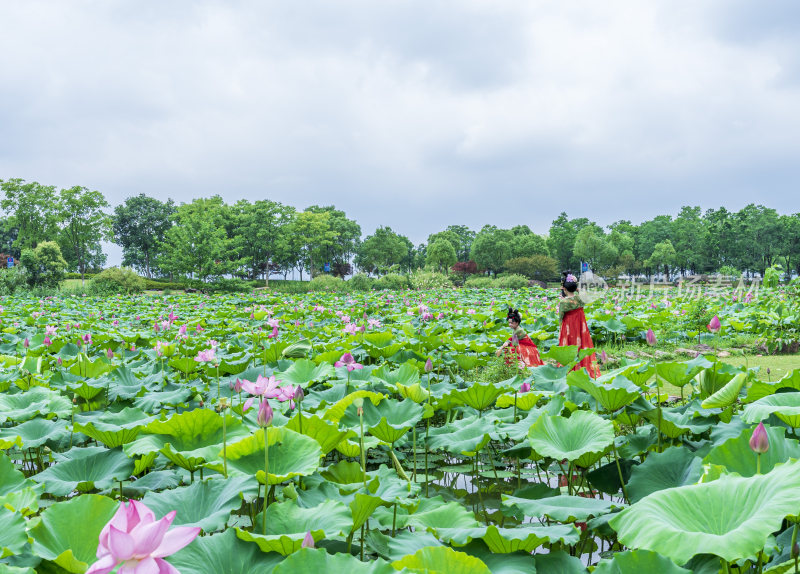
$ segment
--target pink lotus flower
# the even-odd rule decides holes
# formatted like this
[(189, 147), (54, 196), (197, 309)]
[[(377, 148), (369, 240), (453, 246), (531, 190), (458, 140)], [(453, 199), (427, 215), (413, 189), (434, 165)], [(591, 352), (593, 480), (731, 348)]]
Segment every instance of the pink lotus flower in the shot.
[(767, 452), (769, 448), (769, 438), (762, 421), (760, 422), (754, 431), (749, 442), (750, 448), (756, 453), (761, 454)]
[(718, 333), (721, 329), (721, 323), (717, 315), (715, 315), (707, 326), (708, 330), (713, 333)]
[(268, 338), (276, 338), (278, 335), (278, 327), (276, 326), (274, 326), (270, 335), (268, 335)]
[(424, 370), (427, 373), (431, 372), (433, 369), (432, 359), (428, 358), (425, 364)]
[(522, 393), (526, 393), (530, 391), (531, 387), (530, 383), (526, 382), (525, 382), (521, 384), (519, 392)]
[(48, 336), (55, 336), (56, 334), (56, 330), (57, 330), (56, 326), (51, 325), (47, 325), (45, 329), (45, 335)]
[(295, 409), (295, 404), (294, 400), (296, 391), (292, 385), (287, 385), (278, 389), (278, 393), (275, 398), (277, 398), (280, 402), (284, 402), (288, 401), (291, 410)]
[(606, 364), (608, 360), (608, 358), (605, 350), (602, 350), (601, 355), (601, 363)]
[(92, 337), (90, 333), (86, 333), (88, 334), (83, 335), (81, 339), (87, 345), (91, 345), (92, 343)]
[(315, 548), (315, 543), (310, 531), (307, 531), (301, 546), (303, 548)]
[(343, 366), (347, 368), (348, 372), (359, 369), (363, 369), (363, 365), (356, 362), (354, 358), (351, 353), (347, 352), (348, 353), (343, 354), (340, 361), (336, 361), (334, 364), (335, 367), (341, 367)]
[(48, 347), (52, 345), (52, 342), (48, 336), (45, 336), (43, 342), (44, 345)]
[(163, 355), (162, 347), (162, 343), (161, 341), (157, 341), (154, 347), (154, 351), (155, 350), (158, 357), (162, 357)]
[(197, 527), (176, 527), (169, 531), (177, 511), (171, 512), (156, 522), (154, 513), (145, 505), (135, 500), (126, 504), (120, 502), (120, 507), (101, 532), (96, 556), (98, 560), (88, 568), (86, 574), (108, 574), (119, 565), (118, 574), (180, 574), (176, 568), (163, 559), (190, 544), (198, 535), (201, 529)]
[(359, 331), (358, 330), (358, 326), (357, 325), (353, 323), (349, 323), (344, 327), (343, 332), (347, 334), (354, 334)]
[(651, 327), (647, 332), (646, 335), (646, 341), (650, 346), (654, 346), (657, 342), (657, 340), (653, 331)]
[(273, 412), (267, 400), (262, 400), (260, 404), (258, 413), (257, 418), (257, 424), (263, 428), (270, 426), (273, 419)]
[(247, 412), (252, 406), (254, 399), (253, 397), (249, 397), (244, 403), (242, 408), (242, 412), (243, 414)]
[(215, 348), (199, 351), (197, 355), (194, 359), (197, 362), (212, 362), (216, 359), (215, 354)]
[(204, 331), (204, 328), (202, 326), (198, 325), (196, 327), (196, 332), (199, 332), (197, 333)]
[(178, 335), (181, 336), (185, 336), (187, 331), (187, 325), (185, 324), (179, 327)]
[(270, 376), (269, 378), (259, 375), (255, 383), (247, 380), (241, 380), (241, 388), (251, 395), (262, 396), (269, 398), (275, 398), (279, 393), (278, 384), (281, 380), (276, 380), (274, 376)]
[(235, 382), (229, 385), (232, 390), (237, 393), (241, 392), (243, 388), (242, 382), (241, 380), (237, 378)]

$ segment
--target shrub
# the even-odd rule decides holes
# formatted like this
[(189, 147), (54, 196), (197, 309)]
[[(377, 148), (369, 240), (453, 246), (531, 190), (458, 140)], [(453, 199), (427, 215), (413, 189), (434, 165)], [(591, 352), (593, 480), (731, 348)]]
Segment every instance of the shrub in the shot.
[[(65, 274), (65, 279), (79, 279), (83, 278), (80, 273), (69, 272)], [(84, 279), (88, 280), (94, 278), (98, 273), (88, 273), (88, 272), (83, 275)]]
[(113, 267), (104, 270), (93, 278), (91, 282), (92, 291), (102, 294), (119, 293), (140, 293), (146, 289), (147, 281), (136, 273), (133, 269), (126, 267), (119, 268)]
[(502, 288), (517, 289), (529, 286), (528, 285), (528, 280), (525, 276), (512, 274), (502, 277), (496, 281), (495, 286)]
[(372, 289), (374, 285), (375, 280), (363, 273), (358, 273), (351, 278), (348, 283), (351, 289), (355, 291), (368, 291)]
[(395, 273), (388, 273), (375, 281), (375, 288), (380, 290), (384, 289), (393, 290), (404, 290), (411, 287), (410, 285), (408, 276)]
[(449, 288), (453, 285), (447, 276), (441, 273), (418, 270), (409, 276), (411, 287), (416, 290), (434, 289)]
[(471, 277), (467, 279), (464, 286), (468, 288), (490, 288), (496, 286), (494, 280), (489, 277), (482, 276), (480, 277)]
[(723, 276), (728, 277), (732, 277), (737, 279), (741, 276), (741, 272), (734, 267), (729, 265), (724, 265), (719, 269), (718, 273)]
[(145, 279), (145, 290), (154, 290), (158, 291), (162, 290), (166, 292), (168, 290), (182, 290), (186, 287), (183, 284), (175, 282), (171, 282), (163, 280), (159, 280)]
[(57, 243), (52, 241), (41, 242), (35, 249), (24, 249), (21, 254), (21, 260), (28, 271), (28, 282), (30, 286), (40, 287), (58, 288), (64, 277), (67, 264), (62, 255), (61, 249)]
[(0, 295), (11, 295), (18, 289), (27, 285), (28, 275), (26, 268), (22, 266), (18, 265), (12, 268), (0, 270)]
[(311, 291), (338, 292), (343, 292), (348, 290), (347, 282), (342, 279), (332, 276), (333, 275), (322, 274), (315, 277), (309, 282), (308, 289)]
[(522, 275), (530, 279), (536, 279), (542, 281), (551, 280), (557, 278), (559, 274), (556, 260), (546, 255), (534, 255), (529, 257), (518, 257), (507, 260), (504, 265), (505, 269), (513, 274)]
[(768, 268), (767, 268), (764, 274), (763, 283), (764, 287), (777, 287), (780, 281), (781, 273), (780, 267), (778, 265), (774, 265)]

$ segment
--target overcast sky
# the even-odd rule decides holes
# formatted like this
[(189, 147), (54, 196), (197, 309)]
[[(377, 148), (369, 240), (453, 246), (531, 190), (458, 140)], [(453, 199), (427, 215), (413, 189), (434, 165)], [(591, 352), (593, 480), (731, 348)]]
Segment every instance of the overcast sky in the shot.
[[(0, 1), (0, 179), (16, 177), (62, 187), (81, 185), (103, 192), (113, 206), (140, 192), (181, 202), (218, 193), (228, 200), (270, 198), (302, 209), (312, 204), (334, 204), (360, 223), (365, 235), (384, 224), (418, 242), (450, 224), (514, 226), (522, 223), (543, 234), (561, 210), (605, 225), (622, 218), (637, 222), (690, 205), (736, 209), (755, 201), (788, 213), (800, 210), (800, 1), (778, 0), (763, 3), (741, 0), (586, 1), (484, 0), (219, 1), (103, 0)], [(115, 248), (108, 262), (120, 261)]]

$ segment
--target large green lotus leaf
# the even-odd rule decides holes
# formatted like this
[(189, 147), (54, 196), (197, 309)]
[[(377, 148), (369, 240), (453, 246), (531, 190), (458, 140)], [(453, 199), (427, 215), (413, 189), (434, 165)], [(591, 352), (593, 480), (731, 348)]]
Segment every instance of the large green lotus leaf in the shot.
[(499, 528), (493, 524), (487, 527), (469, 528), (460, 529), (454, 528), (439, 528), (435, 530), (438, 537), (444, 541), (456, 546), (464, 546), (476, 539), (482, 539), (492, 553), (510, 553), (520, 551), (531, 553), (544, 543), (555, 543), (560, 541), (566, 545), (576, 544), (580, 538), (580, 531), (573, 526), (562, 525), (542, 526), (521, 525), (515, 528)]
[[(695, 379), (699, 398), (704, 399), (712, 395), (721, 389), (736, 375), (742, 371), (741, 367), (736, 367), (722, 363), (721, 362), (711, 363), (709, 368), (705, 368), (696, 375)], [(695, 361), (703, 357), (698, 357)]]
[(199, 526), (206, 533), (224, 530), (232, 511), (240, 508), (243, 500), (250, 501), (257, 495), (258, 484), (253, 477), (236, 476), (225, 479), (221, 477), (196, 482), (188, 486), (160, 492), (148, 492), (142, 501), (160, 517), (174, 510), (178, 510), (173, 525)]
[(302, 548), (297, 552), (289, 556), (274, 569), (273, 574), (295, 574), (303, 572), (314, 573), (381, 574), (398, 574), (396, 570), (387, 562), (379, 558), (365, 563), (350, 554), (339, 553), (331, 555), (323, 549)]
[(502, 504), (509, 507), (515, 506), (524, 512), (526, 516), (540, 517), (547, 516), (554, 520), (561, 522), (568, 522), (583, 521), (592, 516), (599, 516), (607, 513), (620, 505), (609, 500), (563, 495), (539, 499), (528, 499), (505, 495), (502, 495)]
[(325, 456), (344, 440), (350, 437), (358, 436), (353, 430), (340, 430), (336, 423), (322, 419), (316, 415), (309, 415), (298, 411), (288, 422), (285, 426), (290, 429), (300, 433), (300, 417), (302, 416), (302, 434), (315, 439), (319, 444)]
[[(306, 533), (290, 535), (283, 534), (273, 535), (263, 535), (256, 532), (250, 532), (236, 528), (236, 536), (243, 541), (254, 543), (262, 552), (269, 553), (277, 553), (283, 556), (287, 556), (301, 549)], [(319, 541), (315, 538), (315, 542)]]
[(21, 553), (26, 548), (28, 541), (25, 519), (21, 515), (1, 506), (0, 507), (0, 524), (2, 524), (2, 528), (0, 528), (0, 558), (4, 558)]
[(578, 388), (586, 392), (602, 405), (606, 411), (613, 412), (636, 400), (641, 394), (641, 389), (622, 375), (618, 375), (608, 383), (593, 381), (585, 370), (573, 371), (567, 377), (568, 385)]
[(134, 469), (134, 461), (118, 450), (99, 450), (86, 456), (81, 456), (56, 463), (33, 477), (37, 482), (44, 483), (45, 491), (56, 496), (66, 496), (76, 490), (85, 492), (96, 488), (101, 490), (110, 487), (116, 482), (127, 480), (131, 475)]
[(301, 358), (296, 361), (284, 372), (275, 374), (276, 378), (285, 383), (296, 385), (307, 386), (310, 382), (326, 380), (334, 375), (334, 368), (328, 363), (322, 363), (318, 365), (309, 359)]
[(395, 470), (384, 465), (382, 465), (374, 472), (375, 476), (367, 485), (368, 490), (372, 495), (377, 497), (386, 502), (395, 503), (406, 506), (412, 505), (417, 502), (416, 496), (421, 489), (421, 485), (400, 478)]
[(746, 406), (743, 413), (742, 418), (746, 423), (756, 423), (768, 418), (770, 414), (774, 414), (781, 420), (791, 427), (796, 428), (800, 427), (800, 392), (790, 392), (771, 395), (762, 398)]
[(72, 409), (72, 405), (70, 401), (59, 393), (40, 386), (34, 386), (29, 390), (15, 394), (0, 394), (0, 423), (10, 420), (19, 423), (32, 419), (39, 415), (46, 417), (53, 415), (62, 418), (68, 418)]
[[(316, 440), (283, 427), (270, 427), (268, 431), (269, 443), (269, 485), (278, 484), (297, 476), (307, 476), (317, 471), (322, 452)], [(263, 484), (265, 479), (264, 458), (264, 433), (260, 430), (253, 434), (227, 447), (228, 471), (231, 475), (240, 474), (254, 476)], [(214, 463), (207, 466), (221, 472), (223, 468), (221, 448), (216, 454)]]
[(392, 563), (395, 569), (399, 570), (406, 568), (416, 572), (459, 574), (492, 574), (484, 562), (479, 559), (462, 552), (458, 552), (448, 547), (440, 546), (438, 547), (426, 547), (409, 556), (403, 558)]
[[(162, 471), (151, 471), (138, 479), (123, 483), (123, 496), (131, 498), (139, 498), (150, 492), (160, 491), (175, 488), (181, 484), (181, 476), (176, 470), (164, 470)], [(102, 494), (110, 494), (106, 490)]]
[(58, 443), (62, 438), (68, 434), (67, 427), (67, 421), (63, 420), (54, 421), (42, 418), (37, 418), (23, 423), (14, 427), (4, 428), (0, 429), (0, 440), (11, 439), (15, 437), (19, 437), (22, 443), (22, 448), (36, 448), (43, 445), (48, 442), (51, 444)]
[(571, 462), (575, 462), (579, 466), (586, 468), (598, 460), (614, 439), (614, 431), (612, 423), (588, 411), (575, 411), (569, 418), (544, 415), (539, 417), (530, 430), (528, 436), (530, 445), (538, 454), (558, 460), (566, 459)]
[(10, 510), (27, 514), (38, 509), (38, 505), (44, 486), (24, 477), (23, 473), (16, 468), (8, 456), (0, 452), (0, 508), (4, 507)]
[(740, 392), (744, 385), (747, 379), (747, 373), (740, 373), (736, 375), (723, 387), (707, 398), (702, 403), (703, 408), (724, 408), (736, 402)]
[(369, 547), (382, 557), (388, 560), (397, 560), (414, 553), (423, 548), (443, 545), (434, 535), (428, 532), (422, 531), (411, 532), (407, 530), (401, 530), (396, 532), (394, 536), (390, 536), (383, 533), (376, 529), (371, 529), (367, 534), (365, 539)]
[[(285, 535), (294, 539), (298, 537), (302, 538), (307, 532), (311, 532), (315, 540), (326, 539), (331, 539), (347, 535), (353, 527), (353, 519), (351, 511), (343, 502), (328, 500), (317, 506), (306, 508), (299, 506), (294, 502), (290, 501), (271, 504), (267, 510), (267, 535)], [(263, 516), (263, 512), (256, 516), (254, 532), (260, 535)]]
[[(671, 438), (676, 438), (688, 432), (699, 434), (704, 432), (713, 427), (718, 422), (716, 417), (701, 415), (704, 411), (696, 400), (683, 407), (661, 408), (661, 433)], [(652, 409), (643, 412), (643, 416), (654, 425), (658, 425), (658, 409)]]
[(430, 394), (419, 382), (409, 386), (406, 386), (398, 382), (395, 386), (400, 396), (405, 399), (409, 399), (417, 403), (422, 403), (428, 401)]
[(536, 572), (550, 574), (584, 574), (588, 571), (579, 558), (571, 556), (562, 550), (558, 550), (547, 554), (538, 554), (534, 555), (536, 567)]
[[(480, 526), (473, 513), (469, 511), (461, 504), (457, 502), (445, 502), (441, 496), (421, 499), (417, 508), (411, 511), (401, 508), (397, 508), (396, 519), (396, 528), (405, 528), (409, 526), (423, 530), (430, 528), (436, 529), (445, 528), (465, 529), (476, 528)], [(375, 517), (383, 528), (392, 528), (394, 509), (384, 508), (375, 512)]]
[(115, 402), (118, 398), (125, 399), (132, 399), (137, 396), (144, 386), (144, 381), (138, 379), (133, 371), (127, 365), (122, 365), (108, 375), (108, 391), (110, 400)]
[(74, 364), (69, 368), (69, 372), (76, 375), (87, 378), (96, 378), (113, 370), (115, 367), (108, 363), (104, 358), (100, 357), (93, 360), (88, 360), (84, 354), (79, 354)]
[(22, 567), (10, 566), (6, 564), (0, 563), (0, 574), (38, 574), (33, 568), (29, 567)]
[(702, 460), (685, 447), (671, 447), (660, 453), (651, 453), (643, 464), (633, 467), (630, 480), (627, 485), (627, 492), (631, 503), (635, 503), (652, 493), (661, 490), (697, 483), (703, 473)]
[(465, 355), (459, 354), (454, 357), (455, 362), (461, 369), (465, 371), (469, 371), (473, 369), (480, 363), (480, 359), (474, 355)]
[(680, 387), (690, 383), (695, 376), (708, 366), (699, 363), (685, 362), (661, 362), (656, 365), (656, 375), (676, 387)]
[(75, 395), (83, 399), (88, 402), (106, 390), (106, 385), (101, 381), (94, 381), (90, 383), (89, 381), (82, 381), (78, 384), (67, 385), (67, 389)]
[[(749, 441), (755, 429), (747, 428), (738, 437), (730, 439), (712, 449), (704, 459), (703, 463), (724, 466), (730, 473), (735, 473), (745, 477), (756, 475), (758, 455), (749, 447)], [(770, 449), (761, 455), (761, 473), (768, 473), (778, 464), (783, 463), (791, 459), (800, 458), (800, 443), (795, 439), (785, 438), (785, 428), (765, 426), (766, 431), (769, 438)]]
[(683, 564), (697, 554), (714, 554), (729, 562), (753, 556), (763, 548), (769, 535), (778, 529), (786, 516), (794, 515), (800, 507), (800, 461), (792, 461), (777, 467), (768, 474), (750, 477), (724, 476), (712, 482), (658, 491), (612, 517), (608, 524), (617, 531), (620, 542), (630, 548), (651, 550), (669, 557), (677, 563)]
[(484, 418), (476, 417), (470, 421), (461, 420), (439, 427), (430, 429), (427, 443), (430, 449), (434, 451), (441, 449), (453, 454), (467, 456), (475, 456), (491, 439), (490, 434), (495, 430), (491, 422)]
[(69, 573), (78, 574), (85, 572), (90, 564), (96, 561), (96, 551), (101, 530), (112, 517), (120, 504), (107, 497), (96, 495), (82, 495), (65, 502), (58, 502), (44, 510), (41, 515), (41, 521), (28, 531), (33, 540), (33, 553), (44, 559), (54, 562)]
[(82, 433), (111, 448), (115, 448), (134, 441), (140, 432), (154, 418), (142, 411), (134, 408), (127, 407), (119, 412), (106, 412), (98, 417), (76, 417), (74, 428), (78, 432)]
[(407, 363), (403, 363), (399, 368), (391, 371), (384, 367), (373, 372), (373, 376), (382, 381), (388, 386), (402, 385), (408, 387), (416, 384), (420, 382), (420, 378), (419, 371), (411, 365)]
[(776, 393), (780, 389), (792, 390), (800, 391), (800, 369), (795, 369), (777, 381), (772, 382), (754, 381), (747, 391), (747, 396), (743, 402), (752, 402)]
[(552, 416), (561, 414), (565, 402), (563, 397), (559, 395), (554, 395), (546, 404), (541, 407), (531, 410), (522, 418), (517, 423), (505, 422), (500, 422), (495, 432), (502, 437), (505, 437), (513, 441), (517, 442), (525, 440), (531, 427), (538, 418), (544, 414)]
[(491, 406), (496, 400), (500, 396), (506, 391), (506, 389), (491, 383), (481, 384), (483, 383), (474, 383), (465, 389), (457, 389), (453, 390), (448, 394), (451, 400), (457, 401), (475, 409), (481, 411)]
[(557, 393), (566, 391), (567, 387), (566, 379), (567, 375), (570, 371), (570, 367), (555, 367), (551, 365), (544, 365), (527, 369), (533, 378), (535, 383), (533, 386), (538, 390), (545, 390)]
[(527, 411), (533, 409), (537, 404), (540, 399), (544, 396), (551, 396), (554, 394), (550, 391), (541, 391), (536, 389), (523, 393), (518, 393), (501, 395), (497, 400), (495, 404), (497, 408), (507, 408), (516, 406), (517, 410)]
[(192, 389), (185, 386), (181, 386), (176, 388), (169, 388), (165, 390), (159, 391), (148, 392), (141, 396), (137, 396), (134, 400), (135, 407), (149, 413), (157, 413), (165, 405), (173, 406), (185, 404), (187, 400), (193, 395)]
[(323, 415), (323, 419), (335, 422), (339, 422), (344, 417), (347, 410), (356, 398), (368, 399), (373, 405), (377, 405), (384, 399), (384, 395), (370, 391), (361, 390), (350, 393), (337, 401), (326, 409)]
[(546, 352), (541, 354), (542, 359), (554, 359), (559, 365), (570, 366), (577, 362), (578, 350), (579, 350), (577, 345), (572, 345), (568, 346), (553, 346)]
[(681, 567), (668, 558), (655, 552), (644, 550), (632, 550), (634, 551), (616, 552), (611, 560), (601, 560), (593, 572), (597, 574), (640, 574), (652, 572), (662, 574), (692, 574), (692, 571)]
[[(223, 423), (222, 416), (209, 409), (198, 408), (194, 410), (172, 415), (169, 419), (162, 421), (152, 421), (141, 431), (142, 435), (132, 442), (124, 445), (124, 450), (129, 456), (135, 454), (144, 455), (154, 452), (160, 452), (175, 464), (192, 472), (200, 468), (205, 462), (213, 460), (223, 445)], [(228, 445), (243, 437), (250, 436), (250, 431), (236, 416), (226, 415), (226, 429)]]
[[(411, 400), (407, 399), (403, 401), (384, 400), (376, 406), (370, 401), (363, 401), (363, 412), (364, 428), (369, 430), (370, 434), (382, 441), (388, 443), (395, 443), (422, 418), (424, 411), (423, 407)], [(351, 405), (339, 423), (354, 430), (360, 428), (360, 420), (355, 406)]]
[(208, 574), (212, 573), (229, 574), (251, 574), (255, 572), (272, 572), (274, 567), (283, 560), (283, 556), (276, 553), (265, 553), (255, 544), (241, 540), (237, 537), (234, 529), (229, 529), (222, 533), (209, 536), (199, 536), (190, 544), (176, 553), (166, 558), (181, 574)]

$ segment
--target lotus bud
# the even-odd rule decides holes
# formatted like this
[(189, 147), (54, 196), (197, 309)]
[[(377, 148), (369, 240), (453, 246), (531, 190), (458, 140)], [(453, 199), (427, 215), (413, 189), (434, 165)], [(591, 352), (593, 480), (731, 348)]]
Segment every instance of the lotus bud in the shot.
[(293, 398), (294, 402), (298, 403), (302, 403), (303, 400), (305, 395), (303, 389), (298, 385), (295, 390), (294, 393)]
[(657, 341), (657, 340), (653, 331), (651, 327), (647, 332), (646, 335), (646, 341), (648, 345), (652, 346), (656, 345)]
[(307, 531), (307, 532), (303, 540), (301, 547), (304, 548), (315, 548), (315, 543), (310, 531)]
[(749, 442), (750, 448), (755, 452), (759, 454), (767, 452), (769, 448), (769, 438), (765, 428), (761, 421), (754, 431)]
[(721, 324), (719, 318), (715, 315), (707, 326), (708, 330), (713, 333), (717, 333), (719, 332), (721, 328)]
[(771, 370), (768, 366), (766, 370), (766, 371), (768, 375), (771, 374)]
[(113, 351), (109, 348), (106, 351), (107, 358), (109, 359), (113, 359), (114, 355)]
[(28, 338), (26, 337), (23, 342), (23, 345), (25, 349), (28, 349), (30, 345), (30, 342)]
[(60, 368), (63, 364), (63, 361), (61, 357), (58, 357), (57, 362), (57, 364)]
[(791, 556), (793, 559), (797, 559), (800, 555), (800, 543), (796, 542), (793, 546), (791, 550)]
[(424, 369), (426, 373), (432, 372), (433, 368), (432, 359), (428, 358), (425, 364)]
[(525, 382), (521, 384), (520, 388), (520, 392), (523, 393), (529, 392), (531, 390), (531, 386), (529, 382)]
[(262, 400), (259, 409), (257, 417), (257, 424), (263, 428), (270, 426), (273, 419), (273, 412), (267, 400)]
[(608, 358), (605, 350), (602, 350), (601, 355), (601, 362), (604, 364), (606, 364), (608, 360)]

